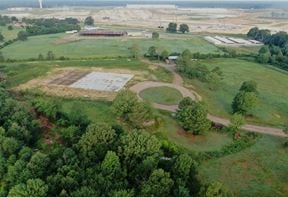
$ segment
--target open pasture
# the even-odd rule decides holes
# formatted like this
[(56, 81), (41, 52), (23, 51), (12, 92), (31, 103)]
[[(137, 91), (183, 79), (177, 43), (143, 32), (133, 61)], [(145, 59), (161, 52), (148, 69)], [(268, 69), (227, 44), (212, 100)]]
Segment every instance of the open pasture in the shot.
[[(161, 39), (157, 40), (149, 39), (142, 39), (125, 37), (119, 38), (86, 38), (80, 37), (80, 39), (73, 39), (69, 43), (65, 38), (69, 35), (63, 34), (56, 34), (52, 35), (46, 35), (29, 37), (29, 40), (23, 42), (19, 41), (2, 49), (4, 56), (11, 59), (21, 59), (38, 58), (38, 54), (46, 55), (48, 51), (52, 51), (58, 57), (62, 56), (70, 58), (81, 58), (114, 57), (131, 57), (130, 47), (136, 45), (139, 49), (139, 55), (143, 55), (147, 52), (149, 47), (154, 46), (161, 52), (162, 50), (166, 50), (171, 53), (174, 52), (181, 52), (186, 49), (190, 49), (192, 53), (198, 52), (206, 54), (209, 53), (222, 53), (219, 49), (205, 40), (200, 36), (191, 35), (191, 37), (183, 39)], [(61, 40), (65, 40), (65, 42), (61, 42)]]
[(185, 81), (188, 83), (192, 83), (196, 90), (203, 98), (208, 107), (209, 111), (213, 114), (225, 117), (229, 117), (232, 111), (231, 104), (242, 83), (249, 80), (255, 80), (258, 85), (259, 96), (260, 100), (257, 107), (253, 112), (254, 117), (248, 117), (248, 120), (257, 123), (264, 123), (276, 126), (283, 125), (288, 119), (288, 99), (287, 101), (288, 93), (287, 88), (288, 80), (288, 76), (287, 72), (278, 70), (268, 65), (263, 65), (243, 60), (235, 59), (213, 59), (209, 60), (204, 60), (200, 62), (205, 65), (211, 70), (217, 66), (222, 70), (224, 77), (218, 90), (213, 91), (208, 88), (206, 83), (202, 83), (197, 80)]
[(214, 159), (206, 161), (200, 165), (200, 171), (199, 175), (200, 179), (206, 183), (213, 181), (220, 181), (230, 190), (240, 197), (255, 196), (272, 196), (283, 197), (288, 195), (288, 180), (287, 175), (288, 171), (287, 167), (288, 159), (288, 150), (282, 146), (285, 139), (281, 139), (269, 136), (263, 136), (251, 147), (241, 152), (218, 159)]

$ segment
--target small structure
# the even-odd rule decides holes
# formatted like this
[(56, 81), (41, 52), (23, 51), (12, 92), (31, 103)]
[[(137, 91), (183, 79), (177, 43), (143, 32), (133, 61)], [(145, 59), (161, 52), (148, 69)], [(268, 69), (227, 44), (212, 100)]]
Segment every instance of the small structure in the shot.
[(84, 30), (80, 32), (80, 35), (85, 36), (99, 36), (114, 37), (118, 37), (127, 36), (127, 32), (123, 31), (116, 32), (112, 31), (96, 30)]
[(168, 60), (172, 61), (176, 61), (179, 57), (180, 56), (168, 56)]
[(79, 32), (76, 30), (70, 30), (72, 31), (67, 31), (64, 33), (69, 34), (74, 34)]
[(179, 57), (180, 56), (173, 55), (175, 56), (168, 56), (168, 57), (165, 61), (167, 62), (165, 63), (171, 64), (175, 62), (176, 62)]

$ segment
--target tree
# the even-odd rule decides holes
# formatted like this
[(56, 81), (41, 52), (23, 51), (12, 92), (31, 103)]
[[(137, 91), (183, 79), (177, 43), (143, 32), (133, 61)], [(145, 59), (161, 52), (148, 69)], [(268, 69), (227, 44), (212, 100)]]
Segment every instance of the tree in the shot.
[(233, 113), (239, 113), (243, 115), (245, 115), (253, 109), (256, 105), (258, 100), (257, 84), (255, 81), (251, 80), (252, 81), (247, 81), (243, 82), (240, 88), (238, 93), (234, 98), (232, 104)]
[(218, 182), (214, 182), (216, 183), (212, 183), (208, 185), (202, 187), (200, 192), (200, 196), (203, 197), (226, 197), (231, 196), (230, 192), (223, 186), (224, 185)]
[(126, 119), (128, 118), (128, 114), (131, 113), (134, 107), (134, 106), (138, 104), (138, 99), (136, 94), (128, 90), (123, 90), (119, 92), (113, 102), (112, 107), (113, 112), (119, 116)]
[(94, 19), (90, 16), (89, 16), (85, 19), (84, 23), (85, 25), (92, 26), (94, 25)]
[(44, 56), (41, 54), (38, 55), (38, 60), (42, 61), (43, 59), (44, 61)]
[(242, 125), (243, 126), (245, 122), (245, 121), (244, 117), (240, 114), (236, 113), (232, 116), (230, 123), (228, 127), (229, 131), (232, 131), (230, 132), (234, 133), (238, 132)]
[(140, 49), (138, 45), (137, 44), (133, 44), (130, 48), (132, 58), (133, 58), (137, 59), (139, 56)]
[(159, 160), (160, 156), (162, 153), (160, 149), (161, 145), (161, 144), (157, 139), (155, 136), (152, 136), (146, 133), (141, 133), (138, 131), (134, 131), (122, 136), (120, 140), (121, 145), (118, 150), (119, 151), (119, 155), (122, 159), (124, 162), (126, 166), (128, 171), (133, 169), (140, 163), (145, 160), (149, 157), (152, 158), (156, 158), (156, 160)]
[[(187, 98), (183, 100), (182, 100), (179, 105), (179, 109), (177, 112), (176, 116), (182, 127), (186, 130), (188, 130), (194, 134), (197, 135), (207, 131), (210, 129), (211, 125), (210, 121), (207, 119), (207, 115), (208, 115), (207, 111), (201, 103), (198, 103)], [(186, 104), (188, 100), (189, 100), (189, 104), (187, 106)], [(185, 104), (181, 103), (184, 102)]]
[(28, 33), (25, 31), (20, 31), (19, 33), (18, 31), (17, 39), (21, 41), (26, 41), (28, 38)]
[(111, 176), (109, 177), (114, 178), (118, 176), (121, 172), (121, 166), (119, 158), (116, 154), (116, 153), (112, 151), (108, 151), (101, 165), (101, 173), (105, 176)]
[(145, 102), (139, 102), (138, 104), (134, 106), (131, 112), (128, 116), (128, 118), (132, 125), (133, 126), (136, 128), (144, 128), (147, 126), (149, 126), (154, 125), (155, 121), (155, 119), (152, 107), (147, 103)]
[(49, 60), (54, 60), (55, 58), (55, 56), (53, 52), (52, 51), (48, 51), (46, 59)]
[(183, 34), (187, 32), (189, 32), (189, 26), (186, 24), (181, 24), (179, 28), (179, 31), (183, 33)]
[(11, 155), (15, 153), (17, 153), (15, 152), (21, 148), (21, 143), (19, 141), (12, 137), (8, 137), (0, 136), (0, 152), (4, 154), (5, 155)]
[(239, 90), (239, 91), (252, 92), (257, 93), (257, 82), (253, 80), (249, 80), (251, 81), (247, 81), (243, 82)]
[(20, 184), (13, 187), (9, 192), (8, 197), (47, 197), (48, 187), (41, 179), (29, 179), (26, 184)]
[(8, 28), (9, 31), (12, 31), (13, 30), (13, 26), (11, 25), (9, 25)]
[(162, 169), (157, 169), (153, 171), (149, 178), (147, 182), (144, 183), (141, 189), (140, 196), (148, 197), (149, 196), (160, 196), (162, 197), (169, 196), (171, 189), (173, 185), (173, 181), (170, 177), (170, 174), (166, 172)]
[(152, 39), (159, 39), (160, 36), (158, 32), (152, 32)]
[(170, 33), (176, 33), (177, 31), (177, 24), (175, 23), (171, 23), (173, 22), (169, 23), (167, 28), (166, 31)]
[(0, 42), (3, 42), (4, 41), (4, 37), (2, 33), (0, 31)]
[(57, 116), (60, 110), (60, 106), (59, 103), (53, 100), (44, 99), (40, 98), (38, 98), (33, 101), (33, 106), (35, 107), (36, 111), (40, 113), (53, 120), (56, 120)]
[(251, 112), (256, 105), (257, 105), (258, 99), (257, 95), (253, 92), (249, 92), (241, 91), (234, 97), (232, 104), (233, 113), (239, 113), (243, 115), (246, 115)]
[(86, 128), (90, 123), (89, 119), (84, 110), (77, 102), (76, 102), (72, 104), (71, 111), (70, 111), (67, 113), (65, 113), (67, 120), (67, 126), (71, 126), (71, 125), (75, 126), (81, 130), (85, 130)]
[(163, 50), (160, 56), (161, 58), (161, 60), (166, 60), (168, 58), (169, 54), (169, 52), (167, 50)]
[(257, 58), (258, 62), (264, 64), (268, 63), (270, 59), (271, 55), (270, 52), (266, 52), (268, 53), (260, 53)]
[(256, 38), (259, 31), (258, 27), (255, 27), (251, 28), (247, 34), (247, 37), (254, 39)]
[(87, 133), (83, 134), (79, 141), (77, 146), (78, 146), (80, 152), (83, 159), (84, 160), (88, 162), (98, 160), (98, 161), (103, 159), (107, 151), (111, 149), (116, 137), (115, 129), (114, 131), (111, 126), (104, 124), (92, 124), (87, 127), (86, 132)]
[(47, 166), (48, 167), (50, 160), (49, 156), (45, 154), (38, 151), (33, 155), (27, 165), (27, 168), (32, 176), (33, 177), (41, 177), (45, 174), (46, 170)]
[(135, 196), (134, 193), (134, 191), (132, 190), (117, 190), (119, 191), (115, 191), (112, 196), (113, 197), (131, 197)]
[(178, 184), (184, 186), (190, 175), (191, 170), (195, 167), (196, 164), (195, 163), (191, 157), (187, 154), (180, 154), (176, 159), (173, 165), (172, 171), (173, 173), (174, 180), (177, 180)]
[(155, 46), (150, 46), (152, 47), (149, 47), (147, 55), (151, 58), (154, 59), (156, 58), (157, 60), (158, 56), (157, 50)]
[(11, 21), (16, 22), (18, 22), (18, 18), (16, 16), (12, 16), (11, 19)]
[(182, 52), (181, 57), (182, 57), (184, 61), (189, 62), (192, 58), (192, 54), (190, 50), (188, 49), (186, 49)]

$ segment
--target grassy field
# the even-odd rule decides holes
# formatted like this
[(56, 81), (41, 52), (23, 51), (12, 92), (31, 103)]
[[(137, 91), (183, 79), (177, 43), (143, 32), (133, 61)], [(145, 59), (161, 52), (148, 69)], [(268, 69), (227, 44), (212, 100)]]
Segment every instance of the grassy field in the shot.
[(181, 101), (183, 97), (181, 93), (177, 90), (173, 88), (162, 86), (164, 87), (155, 87), (146, 89), (141, 92), (140, 91), (140, 96), (145, 100), (155, 103), (167, 105), (177, 105)]
[(8, 31), (10, 30), (8, 30), (8, 26), (0, 26), (0, 31), (4, 37), (4, 41), (6, 41), (11, 40), (16, 38), (19, 31), (23, 29), (19, 27), (13, 27), (13, 30)]
[[(44, 61), (26, 62), (20, 63), (22, 62), (12, 63), (4, 63), (0, 64), (0, 71), (4, 72), (8, 77), (8, 85), (11, 87), (19, 85), (37, 77), (46, 75), (49, 71), (55, 68), (66, 67), (102, 67), (108, 69), (120, 68), (134, 70), (149, 70), (147, 64), (137, 60), (128, 60), (123, 58), (121, 59), (110, 59), (88, 60), (80, 60), (58, 61)], [(164, 72), (164, 74), (160, 71), (157, 72), (158, 76), (166, 75)]]
[(218, 159), (206, 161), (200, 167), (200, 172), (199, 176), (204, 182), (217, 181), (223, 182), (228, 188), (239, 196), (247, 197), (262, 196), (272, 197), (283, 196), (283, 197), (288, 195), (288, 153), (288, 149), (283, 148), (283, 139), (280, 139), (268, 136), (263, 136), (255, 145), (239, 153)]
[(164, 49), (170, 52), (181, 52), (186, 49), (190, 49), (191, 52), (210, 53), (220, 53), (219, 49), (206, 41), (202, 37), (196, 36), (192, 36), (188, 39), (161, 39), (157, 40), (132, 38), (85, 38), (81, 37), (79, 40), (63, 43), (62, 40), (68, 39), (66, 34), (55, 34), (51, 35), (44, 35), (31, 37), (26, 41), (23, 42), (19, 41), (1, 50), (6, 58), (17, 59), (22, 59), (37, 58), (40, 53), (46, 55), (48, 51), (53, 51), (57, 57), (63, 56), (71, 58), (84, 58), (107, 57), (127, 57), (131, 56), (130, 48), (134, 43), (139, 47), (141, 56), (145, 54), (150, 46), (156, 46), (160, 53)]
[(228, 135), (215, 132), (208, 132), (203, 135), (197, 136), (191, 135), (193, 134), (188, 134), (178, 125), (176, 121), (171, 115), (169, 112), (165, 112), (161, 111), (160, 114), (161, 119), (162, 117), (163, 123), (160, 128), (156, 131), (156, 134), (169, 140), (179, 146), (187, 150), (188, 151), (192, 151), (193, 153), (197, 153), (207, 151), (220, 150), (223, 146), (232, 142), (232, 137)]
[(231, 104), (234, 97), (238, 91), (243, 81), (254, 80), (257, 82), (258, 86), (260, 102), (253, 113), (255, 117), (250, 117), (249, 120), (256, 123), (264, 123), (277, 126), (281, 125), (288, 120), (288, 99), (287, 101), (288, 93), (287, 89), (288, 79), (288, 74), (284, 72), (278, 71), (268, 66), (236, 59), (213, 59), (211, 60), (200, 61), (210, 69), (219, 66), (223, 72), (224, 76), (224, 79), (219, 90), (213, 91), (209, 90), (207, 84), (199, 82), (198, 80), (187, 81), (187, 83), (192, 83), (198, 93), (203, 96), (204, 100), (208, 106), (209, 111), (214, 114), (219, 116), (228, 117), (231, 112)]
[(115, 124), (116, 120), (116, 118), (112, 112), (111, 109), (110, 105), (112, 105), (108, 102), (98, 101), (93, 101), (74, 99), (63, 99), (61, 102), (61, 106), (63, 111), (67, 113), (69, 113), (73, 110), (73, 106), (81, 106), (81, 108), (88, 118), (92, 123), (102, 123), (104, 122), (108, 124)]

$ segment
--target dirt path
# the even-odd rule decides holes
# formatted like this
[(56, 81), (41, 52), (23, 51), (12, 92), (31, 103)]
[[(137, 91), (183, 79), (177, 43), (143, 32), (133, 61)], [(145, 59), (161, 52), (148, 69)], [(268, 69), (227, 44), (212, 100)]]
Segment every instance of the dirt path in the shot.
[[(163, 67), (168, 70), (174, 75), (174, 79), (172, 83), (167, 83), (157, 82), (147, 81), (139, 83), (135, 85), (129, 89), (136, 93), (141, 100), (141, 97), (139, 96), (140, 92), (148, 88), (165, 86), (177, 89), (178, 90), (182, 93), (183, 97), (189, 97), (193, 99), (194, 100), (201, 101), (202, 97), (196, 92), (192, 90), (188, 90), (187, 88), (183, 87), (183, 80), (181, 76), (177, 73), (176, 74), (176, 69), (175, 65), (171, 64), (157, 64), (162, 67)], [(258, 126), (249, 124), (245, 124), (242, 128), (242, 129), (247, 131), (265, 134), (277, 136), (282, 137), (288, 137), (288, 135), (284, 133), (282, 129), (270, 127)], [(211, 121), (215, 123), (227, 126), (230, 124), (230, 120), (222, 118), (208, 114), (207, 118)], [(156, 108), (173, 112), (177, 112), (178, 106), (176, 105), (166, 105), (155, 103), (151, 104)]]

